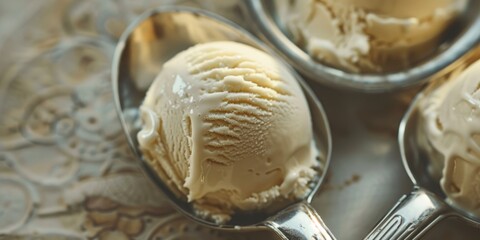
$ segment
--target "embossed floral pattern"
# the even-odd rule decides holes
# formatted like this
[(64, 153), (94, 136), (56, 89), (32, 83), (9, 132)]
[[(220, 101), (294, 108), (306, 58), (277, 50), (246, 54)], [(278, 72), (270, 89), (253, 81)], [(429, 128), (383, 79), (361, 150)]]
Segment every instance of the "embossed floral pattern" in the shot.
[[(113, 105), (110, 82), (110, 65), (116, 40), (129, 22), (145, 9), (162, 4), (179, 4), (196, 5), (195, 1), (157, 1), (149, 0), (137, 1), (129, 0), (97, 1), (93, 0), (75, 1), (46, 0), (34, 4), (34, 14), (27, 16), (18, 31), (13, 33), (2, 45), (2, 53), (9, 57), (0, 61), (0, 165), (0, 239), (32, 239), (98, 239), (246, 239), (259, 235), (231, 233), (226, 234), (196, 225), (175, 211), (154, 186), (144, 177), (130, 153), (119, 124)], [(234, 7), (233, 3), (224, 7)]]

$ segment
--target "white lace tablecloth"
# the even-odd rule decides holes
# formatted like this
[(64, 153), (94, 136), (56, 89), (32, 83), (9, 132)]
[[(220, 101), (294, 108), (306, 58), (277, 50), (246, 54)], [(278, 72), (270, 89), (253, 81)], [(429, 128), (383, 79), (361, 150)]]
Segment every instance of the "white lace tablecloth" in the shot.
[[(235, 1), (115, 0), (70, 0), (14, 1), (0, 0), (0, 239), (264, 239), (275, 238), (268, 232), (220, 232), (197, 225), (176, 212), (152, 184), (142, 175), (129, 151), (113, 106), (110, 82), (110, 65), (116, 41), (128, 22), (146, 9), (163, 4), (182, 4), (210, 9), (239, 22), (244, 22)], [(414, 91), (389, 95), (364, 95), (329, 89), (314, 85), (315, 89), (327, 108), (334, 134), (334, 158), (327, 182), (313, 204), (339, 239), (360, 239), (391, 206), (402, 193), (406, 193), (411, 186), (401, 167), (395, 141), (395, 134), (398, 122)], [(449, 223), (431, 236), (455, 236), (467, 232), (467, 236), (480, 236), (478, 230), (466, 229), (460, 224)]]
[(37, 236), (34, 239), (218, 239), (252, 239), (252, 234), (217, 232), (194, 224), (173, 210), (156, 188), (140, 173), (124, 139), (113, 105), (110, 82), (110, 64), (116, 41), (125, 26), (137, 15), (150, 7), (175, 2), (133, 1), (43, 1), (3, 2), (6, 21), (2, 21), (2, 56), (0, 150), (0, 234), (6, 234), (5, 238)]

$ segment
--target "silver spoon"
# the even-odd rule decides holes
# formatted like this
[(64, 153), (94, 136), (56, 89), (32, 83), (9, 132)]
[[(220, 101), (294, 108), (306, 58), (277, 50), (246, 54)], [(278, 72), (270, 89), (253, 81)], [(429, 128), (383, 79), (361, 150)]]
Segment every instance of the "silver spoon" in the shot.
[[(435, 81), (427, 88), (416, 96), (403, 118), (400, 124), (398, 138), (403, 164), (406, 171), (414, 186), (413, 190), (408, 194), (403, 196), (384, 218), (378, 223), (366, 238), (371, 240), (418, 239), (430, 229), (442, 220), (448, 217), (457, 217), (476, 227), (480, 227), (480, 218), (476, 217), (469, 212), (449, 204), (444, 200), (446, 196), (440, 187), (439, 180), (432, 177), (428, 169), (431, 162), (428, 151), (419, 142), (418, 134), (419, 120), (419, 103), (433, 90), (445, 81)], [(477, 60), (480, 54), (472, 54), (467, 57), (474, 55)], [(452, 67), (459, 67), (459, 62)], [(472, 59), (464, 58), (464, 62)]]
[(117, 112), (119, 116), (129, 144), (143, 169), (147, 175), (169, 199), (178, 210), (197, 222), (210, 227), (221, 229), (245, 228), (247, 229), (261, 226), (270, 228), (283, 239), (335, 239), (316, 212), (309, 204), (324, 178), (330, 160), (331, 148), (331, 136), (327, 119), (322, 107), (312, 91), (304, 82), (286, 63), (285, 68), (289, 69), (299, 82), (306, 96), (311, 113), (313, 125), (313, 132), (321, 155), (319, 159), (324, 167), (318, 170), (318, 177), (311, 183), (312, 191), (304, 199), (287, 207), (271, 216), (267, 216), (263, 214), (233, 216), (231, 221), (224, 225), (219, 225), (199, 217), (195, 215), (190, 204), (177, 198), (142, 157), (136, 137), (140, 127), (138, 119), (138, 110), (148, 87), (159, 72), (163, 63), (179, 52), (198, 43), (213, 41), (226, 40), (239, 42), (253, 46), (274, 55), (273, 51), (269, 50), (258, 40), (242, 28), (227, 20), (218, 16), (198, 9), (173, 7), (161, 7), (147, 12), (142, 15), (128, 27), (119, 40), (114, 56), (112, 71), (113, 90)]
[(383, 74), (360, 74), (343, 71), (314, 61), (311, 57), (290, 40), (287, 32), (277, 19), (282, 17), (277, 14), (275, 5), (282, 1), (264, 0), (246, 0), (244, 4), (252, 24), (260, 37), (276, 50), (283, 57), (300, 72), (306, 76), (311, 80), (337, 87), (362, 91), (367, 92), (384, 92), (406, 87), (417, 84), (424, 83), (430, 77), (443, 69), (461, 57), (480, 41), (480, 13), (480, 1), (472, 0), (468, 1), (466, 9), (455, 23), (448, 40), (446, 44), (439, 46), (439, 50), (437, 54), (416, 66), (410, 68), (403, 71)]

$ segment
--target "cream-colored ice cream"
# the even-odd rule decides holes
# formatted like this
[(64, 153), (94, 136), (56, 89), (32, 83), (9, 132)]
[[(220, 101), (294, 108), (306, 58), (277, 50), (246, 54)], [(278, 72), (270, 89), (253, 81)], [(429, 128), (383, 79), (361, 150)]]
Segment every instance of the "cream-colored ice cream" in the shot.
[(279, 19), (288, 31), (292, 34), (293, 40), (315, 59), (333, 66), (353, 72), (387, 72), (400, 70), (413, 65), (426, 58), (437, 50), (442, 40), (442, 36), (451, 22), (465, 6), (466, 0), (425, 0), (421, 1), (411, 0), (297, 0), (295, 1), (283, 1), (278, 5)]
[(425, 144), (432, 154), (432, 174), (441, 177), (441, 185), (448, 198), (452, 203), (470, 211), (480, 217), (480, 60), (462, 71), (453, 73), (447, 81), (428, 95), (420, 103), (421, 122), (420, 127), (420, 133), (424, 139)]
[(164, 65), (163, 69), (149, 89), (141, 108), (141, 115), (144, 125), (138, 136), (140, 147), (145, 157), (168, 184), (172, 191), (191, 202), (200, 216), (222, 223), (229, 220), (232, 213), (254, 211), (268, 208), (277, 203), (303, 197), (310, 191), (307, 183), (316, 175), (315, 167), (319, 167), (316, 158), (318, 154), (312, 136), (310, 115), (307, 103), (302, 91), (293, 75), (274, 59), (265, 53), (249, 46), (232, 42), (213, 42), (195, 46), (178, 54)]

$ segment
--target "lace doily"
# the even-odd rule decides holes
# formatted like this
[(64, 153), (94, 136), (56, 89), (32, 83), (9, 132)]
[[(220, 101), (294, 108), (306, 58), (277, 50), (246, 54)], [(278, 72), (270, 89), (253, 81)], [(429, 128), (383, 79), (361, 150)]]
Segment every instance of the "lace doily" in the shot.
[[(255, 232), (219, 232), (197, 225), (176, 212), (154, 186), (142, 175), (129, 151), (114, 109), (110, 83), (110, 65), (116, 40), (129, 22), (145, 9), (163, 4), (178, 4), (197, 5), (192, 1), (136, 1), (132, 0), (98, 1), (76, 1), (48, 0), (31, 2), (19, 25), (4, 32), (2, 48), (0, 91), (0, 238), (4, 235), (9, 239), (31, 239), (32, 234), (37, 239), (256, 239), (272, 238), (271, 234), (263, 231)], [(236, 8), (235, 1), (227, 1), (213, 8)], [(202, 4), (214, 6), (207, 1)]]

